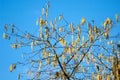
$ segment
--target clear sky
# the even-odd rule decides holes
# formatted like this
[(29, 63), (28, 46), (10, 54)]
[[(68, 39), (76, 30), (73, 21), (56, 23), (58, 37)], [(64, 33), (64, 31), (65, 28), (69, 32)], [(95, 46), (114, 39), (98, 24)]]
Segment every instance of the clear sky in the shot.
[[(12, 72), (11, 74), (9, 71), (9, 66), (10, 64), (15, 62), (21, 60), (21, 55), (20, 55), (22, 51), (18, 50), (15, 50), (10, 48), (10, 43), (13, 41), (6, 40), (2, 38), (3, 28), (4, 24), (14, 24), (19, 28), (24, 31), (27, 31), (32, 33), (32, 31), (36, 29), (35, 22), (37, 18), (38, 17), (39, 17), (41, 13), (41, 9), (47, 1), (48, 0), (0, 0), (0, 80), (17, 80), (17, 77), (16, 77), (19, 71), (21, 71), (21, 69), (17, 69), (17, 70)], [(62, 13), (68, 22), (72, 22), (76, 24), (78, 24), (79, 23), (81, 18), (84, 17), (88, 20), (86, 21), (90, 21), (94, 19), (96, 24), (99, 25), (103, 22), (106, 17), (110, 17), (110, 19), (114, 19), (116, 13), (118, 13), (120, 16), (120, 0), (50, 0), (49, 18), (52, 19), (53, 19)], [(116, 32), (120, 32), (120, 25), (118, 25), (114, 28), (113, 29), (111, 34), (116, 34)], [(25, 50), (24, 48), (23, 50)]]

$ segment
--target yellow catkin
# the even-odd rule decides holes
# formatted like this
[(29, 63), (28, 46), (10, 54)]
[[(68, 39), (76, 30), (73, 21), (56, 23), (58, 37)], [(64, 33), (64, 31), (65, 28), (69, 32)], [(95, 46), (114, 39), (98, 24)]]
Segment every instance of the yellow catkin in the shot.
[(111, 22), (110, 18), (107, 17), (106, 20), (107, 24), (110, 24)]
[(107, 25), (106, 21), (104, 21), (103, 26), (105, 29)]
[(100, 80), (100, 75), (98, 73), (96, 76), (96, 80)]
[(65, 54), (66, 53), (67, 53), (68, 48), (66, 46), (64, 49)]
[(62, 32), (63, 29), (61, 25), (59, 28), (59, 32)]
[(89, 37), (90, 43), (93, 43), (93, 36), (92, 33)]
[(17, 43), (16, 45), (15, 43), (11, 45), (11, 48), (17, 48)]
[(45, 47), (42, 53), (42, 57), (45, 58), (46, 58), (46, 49)]
[(111, 25), (111, 21), (110, 18), (107, 17), (105, 21), (103, 22), (103, 26), (105, 29), (107, 25)]
[(39, 23), (39, 19), (37, 19), (36, 21), (36, 25), (37, 27)]
[(65, 47), (64, 50), (65, 53), (69, 53), (70, 55), (71, 51), (70, 47)]
[(48, 10), (46, 10), (46, 18), (48, 18)]
[(93, 29), (95, 33), (98, 33), (98, 30), (96, 26), (95, 25)]
[(78, 32), (82, 32), (81, 31), (79, 24), (77, 28)]
[(84, 16), (81, 20), (81, 25), (84, 25), (85, 21), (85, 20)]
[(10, 64), (9, 69), (10, 73), (11, 72), (13, 71), (13, 66), (14, 65)]
[(46, 38), (50, 37), (49, 36), (48, 30), (44, 31), (46, 32)]
[(89, 59), (87, 54), (86, 56), (86, 61), (88, 65), (89, 63)]
[(73, 23), (69, 24), (69, 29), (70, 27), (71, 32), (74, 32), (73, 24), (71, 24)]
[(56, 24), (57, 23), (57, 19), (55, 18), (54, 20), (54, 24)]
[(106, 76), (106, 80), (110, 80), (110, 74), (107, 74)]
[(44, 15), (45, 11), (44, 7), (43, 9), (42, 7), (42, 15)]
[(82, 44), (84, 41), (84, 36), (82, 36)]
[(57, 57), (55, 53), (53, 56), (53, 60), (56, 60)]
[(78, 56), (77, 52), (74, 56), (74, 60), (76, 60)]
[(80, 34), (78, 34), (77, 37), (76, 42), (80, 42)]
[(66, 42), (65, 41), (63, 38), (59, 37), (59, 42), (61, 45), (65, 45)]
[(108, 38), (108, 33), (106, 32), (105, 31), (104, 36), (107, 40)]
[(46, 64), (50, 64), (50, 59), (46, 59)]
[(52, 29), (53, 32), (54, 30), (54, 26), (52, 22), (51, 20), (50, 25)]
[(43, 22), (42, 18), (40, 18), (40, 22), (38, 23), (40, 23), (40, 27), (42, 27), (44, 23)]
[(9, 37), (6, 33), (3, 33), (3, 38), (6, 39)]
[(54, 67), (58, 66), (57, 65), (57, 62), (56, 61), (52, 61), (53, 68)]
[(25, 37), (27, 38), (25, 39), (29, 39), (30, 37), (31, 36), (27, 33)]
[(64, 62), (65, 56), (66, 55), (62, 54), (62, 64)]
[(118, 21), (118, 14), (115, 14), (115, 19), (117, 23)]
[(78, 67), (76, 67), (75, 70), (75, 72), (78, 72)]
[(58, 72), (56, 72), (54, 76), (56, 77), (54, 78), (59, 78), (60, 77), (60, 73)]

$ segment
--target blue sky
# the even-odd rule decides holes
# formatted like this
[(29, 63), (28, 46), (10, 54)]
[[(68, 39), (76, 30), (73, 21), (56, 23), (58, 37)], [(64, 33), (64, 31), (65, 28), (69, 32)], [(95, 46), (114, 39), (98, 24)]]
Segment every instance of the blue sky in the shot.
[[(6, 40), (2, 38), (3, 28), (4, 24), (14, 24), (19, 28), (24, 31), (27, 31), (33, 33), (32, 31), (36, 29), (35, 23), (36, 19), (40, 16), (41, 12), (41, 9), (47, 1), (48, 0), (0, 0), (0, 55), (0, 80), (17, 80), (16, 76), (20, 70), (18, 69), (12, 73), (9, 72), (9, 65), (19, 60), (21, 60), (20, 53), (23, 51), (19, 50), (15, 50), (10, 48), (10, 43), (13, 41)], [(59, 15), (59, 14), (63, 14), (63, 15), (69, 23), (70, 22), (74, 22), (72, 23), (77, 24), (79, 23), (81, 18), (84, 17), (88, 20), (86, 21), (90, 21), (94, 19), (96, 24), (100, 26), (106, 17), (111, 17), (109, 18), (114, 19), (115, 16), (114, 16), (117, 12), (120, 16), (120, 0), (50, 0), (49, 18), (52, 19), (53, 19)], [(112, 33), (110, 34), (115, 34), (118, 32), (120, 32), (120, 25), (116, 25), (115, 28), (112, 29)], [(24, 50), (26, 49), (21, 49)]]

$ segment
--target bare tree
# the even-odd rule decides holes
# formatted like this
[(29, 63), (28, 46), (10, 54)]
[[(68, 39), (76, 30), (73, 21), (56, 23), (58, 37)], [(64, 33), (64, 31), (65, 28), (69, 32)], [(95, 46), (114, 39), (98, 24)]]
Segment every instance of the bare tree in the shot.
[[(118, 14), (115, 15), (115, 19), (113, 20), (109, 19), (108, 17), (104, 20), (102, 25), (95, 25), (94, 20), (92, 20), (87, 23), (86, 19), (83, 17), (80, 21), (80, 23), (76, 25), (67, 21), (61, 13), (58, 17), (51, 21), (50, 22), (48, 18), (49, 14), (48, 15), (49, 7), (49, 2), (48, 4), (47, 2), (46, 7), (42, 8), (42, 13), (38, 19), (36, 20), (36, 24), (38, 27), (38, 32), (36, 35), (21, 31), (20, 29), (13, 24), (5, 24), (4, 28), (5, 32), (3, 34), (3, 38), (8, 39), (14, 39), (14, 41), (11, 47), (17, 49), (22, 47), (26, 48), (31, 47), (31, 51), (30, 52), (26, 52), (22, 54), (23, 62), (19, 61), (15, 63), (11, 64), (9, 68), (11, 73), (16, 67), (19, 67), (19, 65), (26, 66), (28, 67), (28, 71), (23, 73), (24, 72), (20, 72), (20, 74), (18, 74), (18, 80), (20, 80), (20, 78), (25, 77), (28, 79), (35, 80), (55, 80), (53, 79), (62, 80), (92, 80), (96, 79), (99, 80), (103, 80), (105, 79), (110, 80), (110, 78), (115, 79), (114, 73), (113, 66), (115, 66), (118, 64), (120, 57), (120, 52), (117, 47), (120, 47), (120, 46), (115, 42), (117, 38), (119, 41), (119, 36), (110, 36), (109, 33), (112, 28), (113, 27), (117, 24), (119, 23), (118, 18)], [(117, 63), (116, 61), (117, 58)]]

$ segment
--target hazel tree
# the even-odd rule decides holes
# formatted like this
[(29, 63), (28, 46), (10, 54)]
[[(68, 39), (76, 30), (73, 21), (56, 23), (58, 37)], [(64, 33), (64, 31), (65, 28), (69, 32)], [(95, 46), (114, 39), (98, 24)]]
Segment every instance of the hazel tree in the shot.
[(102, 25), (95, 25), (94, 20), (88, 22), (85, 17), (82, 17), (79, 24), (75, 25), (74, 23), (70, 22), (70, 23), (66, 20), (62, 14), (50, 21), (48, 18), (49, 14), (49, 9), (50, 5), (48, 2), (45, 7), (42, 8), (41, 14), (36, 21), (36, 27), (38, 27), (38, 31), (36, 35), (21, 31), (20, 29), (13, 24), (6, 24), (4, 25), (4, 29), (3, 38), (8, 39), (14, 41), (11, 45), (11, 48), (16, 49), (18, 49), (22, 47), (26, 48), (30, 47), (32, 49), (28, 51), (30, 52), (24, 52), (22, 55), (23, 62), (19, 61), (12, 64), (9, 67), (10, 72), (13, 72), (17, 67), (18, 69), (19, 65), (26, 66), (29, 68), (26, 72), (20, 72), (20, 74), (18, 74), (18, 80), (19, 80), (23, 77), (26, 77), (26, 79), (37, 80), (56, 80), (54, 79), (61, 80), (79, 80), (77, 79), (83, 80), (81, 79), (90, 80), (88, 79), (97, 80), (103, 80), (105, 79), (110, 80), (110, 78), (115, 79), (113, 67), (113, 63), (116, 67), (116, 64), (114, 64), (115, 60), (119, 61), (120, 57), (120, 53), (117, 47), (120, 47), (115, 41), (116, 38), (119, 38), (119, 36), (110, 36), (110, 31), (115, 25), (119, 23), (118, 16), (118, 14), (115, 15), (115, 19), (111, 20), (108, 16), (102, 23)]

